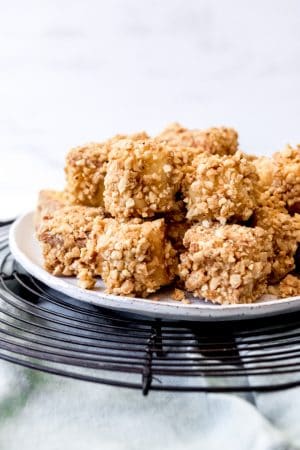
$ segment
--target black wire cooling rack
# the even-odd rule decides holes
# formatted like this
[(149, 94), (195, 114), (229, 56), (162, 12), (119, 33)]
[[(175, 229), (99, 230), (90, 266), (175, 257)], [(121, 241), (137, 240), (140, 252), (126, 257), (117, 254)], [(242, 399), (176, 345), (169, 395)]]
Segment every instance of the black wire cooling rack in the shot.
[(0, 225), (0, 359), (44, 372), (87, 381), (142, 390), (145, 395), (151, 390), (209, 392), (271, 391), (300, 386), (300, 313), (295, 313), (264, 319), (235, 322), (197, 323), (153, 320), (129, 314), (121, 314), (76, 301), (48, 287), (32, 277), (15, 262), (9, 251), (8, 238), (9, 223)]

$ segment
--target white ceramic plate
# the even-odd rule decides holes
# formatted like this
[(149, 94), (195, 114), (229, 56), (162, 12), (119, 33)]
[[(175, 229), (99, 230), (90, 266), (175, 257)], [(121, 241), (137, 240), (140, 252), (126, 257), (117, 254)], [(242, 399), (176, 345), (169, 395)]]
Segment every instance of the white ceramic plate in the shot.
[(261, 299), (253, 304), (227, 305), (215, 305), (203, 300), (197, 300), (189, 297), (191, 303), (187, 304), (170, 299), (171, 290), (163, 290), (158, 294), (153, 295), (160, 300), (124, 297), (106, 294), (103, 283), (99, 281), (95, 289), (91, 291), (79, 288), (75, 278), (55, 277), (44, 270), (39, 244), (35, 237), (32, 211), (20, 217), (12, 226), (10, 232), (10, 245), (11, 251), (16, 260), (32, 275), (52, 288), (79, 300), (103, 307), (154, 317), (179, 320), (183, 319), (192, 321), (203, 320), (213, 321), (218, 320), (233, 320), (251, 318), (277, 314), (300, 310), (300, 297), (292, 297), (284, 299)]

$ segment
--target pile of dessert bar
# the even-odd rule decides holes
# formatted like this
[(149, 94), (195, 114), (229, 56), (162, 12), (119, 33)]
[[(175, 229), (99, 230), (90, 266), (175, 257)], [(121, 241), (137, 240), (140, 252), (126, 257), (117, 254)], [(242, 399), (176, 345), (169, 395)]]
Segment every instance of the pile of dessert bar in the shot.
[(41, 245), (46, 270), (57, 276), (78, 276), (80, 287), (92, 289), (100, 276), (108, 293), (119, 295), (145, 297), (167, 285), (174, 286), (173, 299), (184, 300), (186, 291), (216, 303), (251, 303), (267, 293), (282, 297), (300, 295), (300, 281), (296, 272), (298, 245), (300, 241), (300, 153), (300, 146), (293, 148), (289, 146), (271, 158), (249, 155), (239, 149), (237, 132), (233, 129), (222, 127), (203, 130), (191, 130), (174, 123), (154, 138), (143, 132), (132, 135), (118, 135), (104, 142), (87, 144), (70, 150), (66, 158), (66, 186), (63, 192), (44, 190), (40, 192), (35, 221), (37, 237)]

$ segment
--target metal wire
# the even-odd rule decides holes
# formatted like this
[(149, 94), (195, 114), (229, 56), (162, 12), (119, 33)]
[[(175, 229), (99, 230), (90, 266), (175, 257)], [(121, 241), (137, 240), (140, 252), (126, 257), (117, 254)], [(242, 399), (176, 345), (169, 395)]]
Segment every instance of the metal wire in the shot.
[(235, 322), (196, 323), (153, 320), (129, 314), (115, 312), (80, 302), (50, 288), (31, 276), (13, 260), (8, 248), (8, 237), (9, 224), (0, 224), (0, 358), (4, 360), (30, 368), (71, 378), (129, 388), (140, 389), (145, 395), (151, 390), (213, 392), (271, 391), (300, 385), (300, 313), (283, 315), (273, 318)]

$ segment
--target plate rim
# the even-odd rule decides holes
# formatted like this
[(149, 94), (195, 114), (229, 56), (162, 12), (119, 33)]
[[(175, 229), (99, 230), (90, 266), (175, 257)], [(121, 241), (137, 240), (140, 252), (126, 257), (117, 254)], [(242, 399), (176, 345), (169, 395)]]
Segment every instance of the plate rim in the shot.
[(92, 304), (97, 306), (141, 315), (170, 320), (207, 321), (235, 320), (256, 318), (287, 313), (300, 309), (300, 296), (290, 297), (283, 299), (276, 299), (266, 300), (262, 302), (224, 305), (209, 304), (208, 302), (204, 304), (191, 303), (187, 304), (169, 299), (175, 303), (162, 303), (158, 300), (148, 299), (136, 297), (126, 297), (86, 290), (75, 285), (71, 284), (66, 281), (66, 277), (56, 277), (48, 272), (31, 260), (18, 243), (18, 233), (22, 233), (22, 225), (31, 219), (32, 221), (32, 239), (37, 241), (34, 235), (35, 232), (33, 223), (34, 211), (28, 211), (17, 218), (10, 227), (9, 234), (9, 244), (10, 250), (15, 260), (21, 264), (28, 273), (51, 288), (63, 293), (78, 300)]

